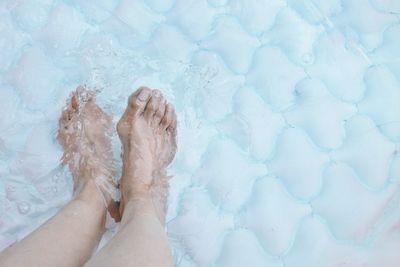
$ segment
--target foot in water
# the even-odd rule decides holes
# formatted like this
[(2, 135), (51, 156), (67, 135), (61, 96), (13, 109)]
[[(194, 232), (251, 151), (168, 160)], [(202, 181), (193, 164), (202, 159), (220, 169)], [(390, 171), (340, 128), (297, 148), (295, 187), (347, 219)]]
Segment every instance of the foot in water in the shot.
[(175, 112), (173, 106), (166, 102), (160, 91), (150, 89), (145, 87), (141, 87), (129, 97), (128, 104), (125, 112), (117, 125), (117, 131), (121, 140), (123, 152), (122, 155), (123, 164), (122, 175), (120, 183), (121, 195), (121, 203), (120, 210), (122, 215), (125, 204), (132, 199), (151, 196), (155, 209), (161, 222), (165, 222), (166, 205), (168, 190), (168, 178), (166, 174), (166, 167), (170, 164), (174, 157), (176, 152), (176, 132), (177, 122)]
[[(58, 140), (63, 147), (64, 151), (62, 162), (69, 167), (74, 179), (74, 194), (76, 198), (86, 198), (97, 199), (107, 206), (113, 218), (119, 220), (119, 212), (114, 200), (117, 193), (117, 186), (113, 179), (115, 172), (113, 162), (111, 146), (112, 122), (111, 117), (107, 114), (96, 104), (94, 93), (88, 91), (82, 87), (78, 87), (71, 95), (61, 116), (59, 123)], [(88, 196), (82, 196), (82, 192), (84, 188), (93, 188), (92, 193)]]

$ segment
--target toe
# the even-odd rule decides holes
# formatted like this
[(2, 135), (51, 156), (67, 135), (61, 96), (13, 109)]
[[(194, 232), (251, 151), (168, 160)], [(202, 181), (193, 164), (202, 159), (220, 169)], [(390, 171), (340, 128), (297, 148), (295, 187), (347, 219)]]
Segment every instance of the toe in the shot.
[(79, 104), (78, 99), (76, 94), (75, 93), (71, 96), (70, 105), (71, 109), (72, 109), (71, 111), (77, 112), (79, 108)]
[(155, 113), (154, 120), (155, 118), (155, 124), (158, 125), (159, 125), (161, 121), (164, 116), (166, 107), (166, 102), (164, 98), (162, 97), (160, 101), (160, 103), (158, 108)]
[(149, 88), (145, 87), (141, 87), (133, 93), (129, 98), (128, 100), (128, 104), (126, 112), (132, 115), (137, 114), (141, 114), (143, 113), (151, 95), (151, 91)]
[(167, 104), (165, 109), (165, 113), (163, 118), (162, 119), (160, 123), (162, 127), (164, 130), (168, 128), (173, 120), (174, 116), (175, 113), (174, 108), (171, 104)]
[(67, 117), (67, 113), (65, 112), (63, 112), (63, 113), (59, 120), (59, 127), (58, 132), (59, 136), (61, 134), (65, 134), (68, 129), (70, 124)]
[(147, 104), (144, 114), (145, 119), (148, 121), (152, 121), (159, 107), (161, 99), (162, 96), (160, 91), (158, 90), (153, 90), (152, 93), (151, 98)]
[(66, 129), (70, 123), (70, 122), (74, 116), (78, 111), (79, 107), (78, 108), (78, 103), (76, 98), (75, 93), (72, 93), (70, 98), (67, 102), (66, 106), (63, 109), (61, 116), (59, 120), (59, 124), (60, 128), (63, 127)]
[(175, 112), (173, 112), (171, 122), (169, 125), (166, 130), (171, 133), (174, 134), (176, 134), (177, 120)]
[(71, 121), (75, 113), (74, 110), (68, 109), (67, 112), (67, 120), (70, 121)]

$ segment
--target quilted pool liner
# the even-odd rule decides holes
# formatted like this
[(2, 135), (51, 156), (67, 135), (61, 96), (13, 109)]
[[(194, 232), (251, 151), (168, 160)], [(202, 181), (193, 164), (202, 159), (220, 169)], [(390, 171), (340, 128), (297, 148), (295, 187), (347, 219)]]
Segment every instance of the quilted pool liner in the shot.
[[(72, 182), (69, 172), (60, 165), (61, 150), (55, 138), (60, 111), (71, 90), (82, 83), (97, 91), (99, 104), (117, 121), (125, 107), (127, 96), (140, 85), (159, 88), (176, 107), (179, 123), (178, 154), (170, 169), (171, 181), (167, 230), (173, 249), (176, 267), (196, 266), (249, 267), (278, 266), (282, 267), (367, 266), (391, 267), (400, 266), (400, 154), (400, 1), (391, 0), (89, 0), (5, 0), (0, 4), (0, 250), (22, 238), (54, 214), (71, 198)], [(113, 136), (116, 164), (120, 166), (118, 138)], [(103, 244), (113, 235), (114, 227), (105, 234)]]

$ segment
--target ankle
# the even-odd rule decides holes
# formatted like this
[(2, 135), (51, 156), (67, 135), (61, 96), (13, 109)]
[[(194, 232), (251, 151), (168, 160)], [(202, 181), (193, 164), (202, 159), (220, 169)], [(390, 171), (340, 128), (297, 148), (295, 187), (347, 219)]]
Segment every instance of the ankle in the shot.
[[(145, 178), (137, 177), (133, 175), (123, 175), (120, 180), (120, 185), (121, 197), (127, 202), (131, 200), (140, 199), (142, 199), (150, 197), (152, 177), (151, 175), (146, 175)], [(151, 182), (146, 182), (149, 181)]]
[(154, 204), (152, 199), (153, 198), (145, 196), (147, 197), (139, 197), (131, 199), (128, 201), (124, 201), (122, 206), (123, 210), (121, 213), (122, 214), (121, 223), (123, 225), (131, 221), (134, 217), (141, 216), (148, 216), (158, 218)]
[(108, 203), (106, 203), (106, 201), (102, 193), (97, 186), (94, 181), (90, 180), (78, 185), (74, 193), (74, 199), (77, 200), (81, 201), (94, 208), (94, 209), (106, 211)]
[(125, 211), (126, 207), (129, 202), (131, 207), (136, 205), (140, 205), (140, 203), (146, 203), (151, 201), (151, 199), (150, 186), (148, 186), (144, 184), (137, 184), (129, 183), (129, 185), (126, 184), (128, 183), (123, 183), (128, 179), (124, 178), (121, 178), (120, 191), (121, 191), (120, 212), (121, 216)]

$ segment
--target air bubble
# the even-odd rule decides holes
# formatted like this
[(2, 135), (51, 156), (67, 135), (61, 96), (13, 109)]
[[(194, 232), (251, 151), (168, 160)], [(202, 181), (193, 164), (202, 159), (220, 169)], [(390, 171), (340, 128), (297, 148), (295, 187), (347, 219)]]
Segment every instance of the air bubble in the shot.
[(20, 214), (27, 214), (30, 210), (30, 204), (28, 202), (22, 201), (23, 202), (19, 202), (17, 205), (18, 210)]
[(303, 53), (302, 60), (305, 65), (309, 65), (313, 63), (314, 61), (314, 56), (312, 54), (308, 53), (304, 54)]

